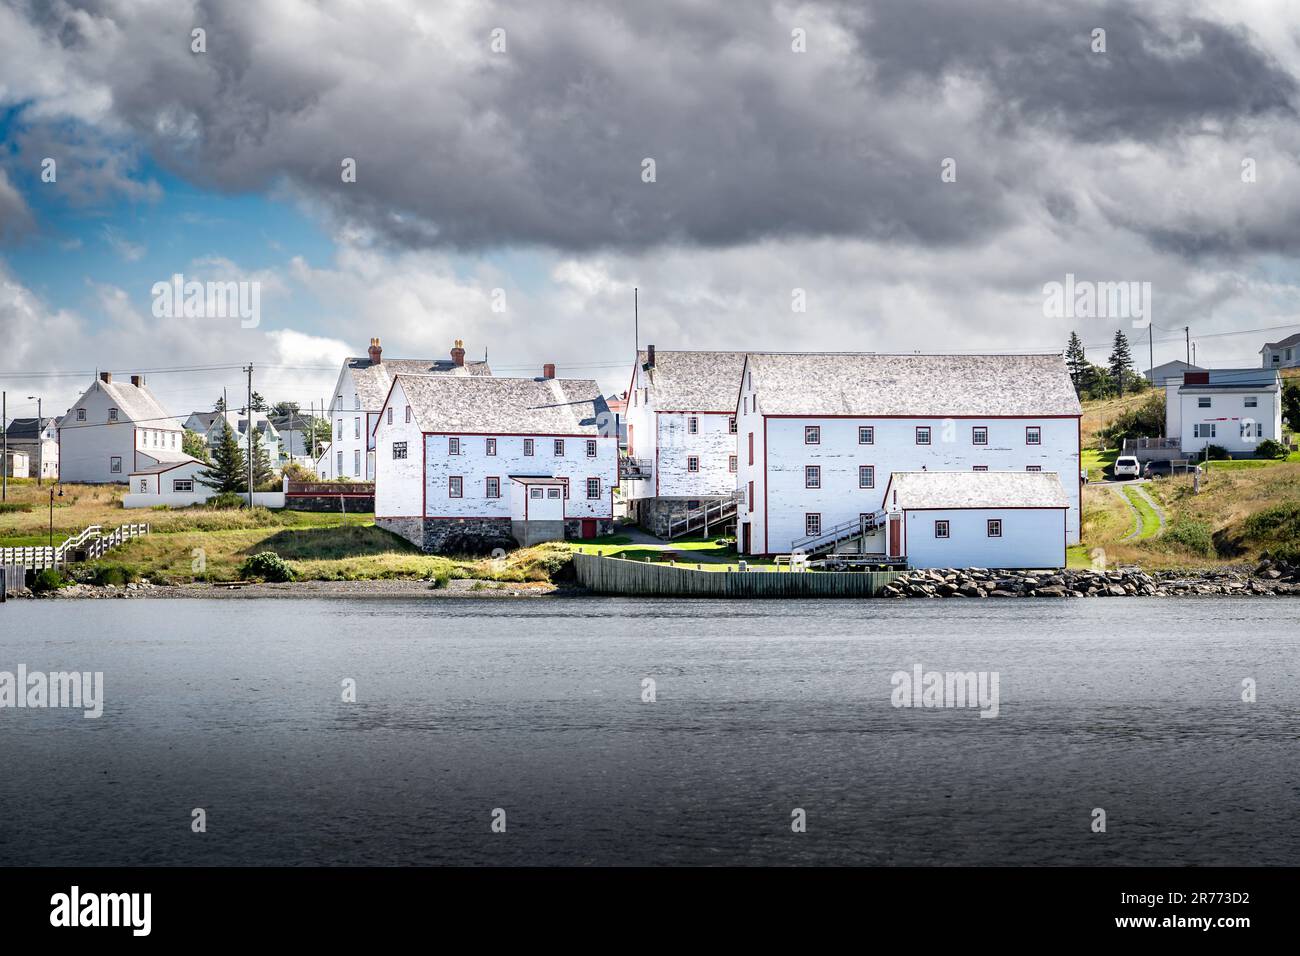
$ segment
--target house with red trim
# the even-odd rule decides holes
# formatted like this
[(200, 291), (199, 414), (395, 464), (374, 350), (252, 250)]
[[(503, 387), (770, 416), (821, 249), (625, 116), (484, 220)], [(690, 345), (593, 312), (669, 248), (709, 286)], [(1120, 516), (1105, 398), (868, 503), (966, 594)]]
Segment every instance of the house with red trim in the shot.
[[(736, 483), (741, 495), (737, 533), (739, 553), (758, 555), (854, 550), (864, 554), (911, 559), (902, 541), (890, 544), (890, 510), (885, 494), (893, 474), (961, 472), (994, 476), (975, 480), (970, 490), (993, 490), (1011, 474), (1056, 474), (1065, 502), (1059, 533), (1053, 531), (1050, 542), (1055, 564), (1064, 560), (1063, 544), (1076, 544), (1080, 536), (1080, 422), (1082, 411), (1061, 355), (940, 355), (857, 353), (749, 353), (744, 361), (735, 398), (739, 463)], [(983, 558), (972, 565), (954, 553), (944, 566), (1010, 566)]]
[(693, 531), (691, 515), (704, 516), (706, 508), (713, 521), (733, 522), (737, 469), (735, 391), (745, 356), (745, 352), (658, 350), (652, 344), (637, 353), (626, 398), (627, 454), (623, 469), (624, 493), (628, 503), (628, 515), (653, 534), (668, 538), (674, 527)]
[(555, 378), (549, 365), (541, 378), (518, 378), (397, 374), (377, 412), (374, 430), (376, 524), (402, 536), (429, 553), (475, 553), (566, 538), (592, 538), (612, 531), (614, 495), (619, 483), (617, 435), (607, 427), (610, 413), (596, 381)]
[(183, 429), (180, 422), (165, 409), (149, 389), (143, 375), (130, 375), (129, 383), (115, 382), (111, 372), (102, 372), (61, 419), (58, 426), (59, 481), (65, 482), (100, 483), (127, 483), (130, 474), (140, 469), (190, 459), (182, 450)]

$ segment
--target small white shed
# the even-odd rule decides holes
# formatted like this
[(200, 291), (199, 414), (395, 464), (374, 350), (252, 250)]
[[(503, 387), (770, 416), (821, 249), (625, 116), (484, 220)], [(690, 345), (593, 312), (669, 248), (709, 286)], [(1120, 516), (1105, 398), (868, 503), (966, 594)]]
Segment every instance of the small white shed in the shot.
[(1060, 568), (1066, 564), (1068, 499), (1056, 472), (973, 472), (893, 472), (885, 493), (888, 553), (892, 557), (904, 557), (912, 568)]
[(547, 541), (564, 539), (565, 520), (564, 499), (566, 484), (564, 479), (551, 476), (535, 476), (511, 475), (511, 531), (514, 538), (524, 547)]

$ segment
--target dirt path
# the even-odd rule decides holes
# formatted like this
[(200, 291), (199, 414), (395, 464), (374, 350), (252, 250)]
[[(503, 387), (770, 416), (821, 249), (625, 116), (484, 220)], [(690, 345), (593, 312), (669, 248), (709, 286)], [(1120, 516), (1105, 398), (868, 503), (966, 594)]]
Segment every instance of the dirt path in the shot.
[(1158, 526), (1151, 534), (1152, 537), (1162, 534), (1166, 526), (1166, 517), (1162, 509), (1147, 491), (1144, 485), (1139, 484), (1135, 486), (1138, 494), (1149, 504), (1156, 515), (1158, 520)]
[(1125, 494), (1122, 486), (1113, 484), (1109, 487), (1125, 505), (1131, 513), (1134, 523), (1132, 531), (1121, 539), (1122, 542), (1128, 542), (1140, 538), (1143, 530), (1143, 524), (1141, 514)]

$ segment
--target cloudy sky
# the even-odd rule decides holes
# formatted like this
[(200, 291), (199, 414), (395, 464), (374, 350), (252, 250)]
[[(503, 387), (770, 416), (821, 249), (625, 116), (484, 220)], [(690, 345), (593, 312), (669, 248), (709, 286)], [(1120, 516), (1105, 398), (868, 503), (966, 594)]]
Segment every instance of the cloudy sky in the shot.
[[(633, 345), (633, 287), (640, 287), (640, 340), (666, 348), (916, 351), (1058, 351), (1073, 327), (1101, 362), (1116, 328), (1127, 331), (1145, 368), (1148, 334), (1127, 319), (1046, 317), (1043, 284), (1063, 280), (1151, 282), (1155, 362), (1181, 357), (1188, 325), (1202, 364), (1255, 364), (1261, 344), (1300, 329), (1300, 5), (1269, 0), (1144, 0), (1132, 3), (970, 0), (557, 2), (63, 0), (0, 0), (0, 377), (12, 414), (34, 414), (34, 393), (61, 412), (99, 369), (143, 371), (174, 414), (209, 406), (222, 387), (243, 388), (239, 365), (253, 361), (259, 392), (306, 405), (329, 395), (338, 361), (379, 335), (390, 357), (444, 356), (455, 337), (502, 374), (537, 374), (543, 362), (621, 390)], [(260, 321), (154, 316), (152, 286), (178, 272), (188, 280), (259, 282)]]

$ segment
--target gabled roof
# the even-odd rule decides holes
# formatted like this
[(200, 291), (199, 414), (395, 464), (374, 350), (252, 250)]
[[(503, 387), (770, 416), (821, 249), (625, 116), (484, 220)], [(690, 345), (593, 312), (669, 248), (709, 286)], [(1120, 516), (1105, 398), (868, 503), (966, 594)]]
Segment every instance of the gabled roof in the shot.
[[(129, 475), (156, 474), (174, 469), (178, 467), (192, 463), (204, 464), (191, 456), (185, 455), (178, 458), (165, 460), (156, 465), (133, 469)], [(158, 457), (151, 454), (150, 457)]]
[[(74, 407), (80, 404), (87, 394), (97, 388), (105, 393), (119, 413), (118, 421), (129, 421), (156, 427), (180, 427), (180, 422), (165, 409), (146, 385), (134, 385), (122, 382), (105, 382), (97, 378), (78, 400)], [(81, 423), (73, 422), (60, 422), (60, 428), (94, 427), (99, 423)]]
[(910, 471), (892, 473), (886, 492), (885, 506), (893, 506), (896, 491), (898, 506), (904, 510), (979, 508), (1069, 508), (1069, 502), (1056, 472), (976, 472)]
[(1273, 349), (1284, 348), (1297, 345), (1300, 345), (1300, 332), (1297, 332), (1277, 342), (1271, 343), (1266, 343), (1261, 350), (1261, 352), (1265, 349)]
[(596, 381), (569, 379), (537, 379), (435, 375), (399, 375), (396, 379), (412, 408), (416, 422), (424, 432), (476, 432), (492, 434), (599, 435), (598, 418), (609, 413)]
[(1209, 390), (1240, 389), (1268, 391), (1277, 390), (1280, 386), (1280, 373), (1274, 368), (1225, 368), (1201, 370), (1201, 374), (1208, 374), (1208, 383), (1189, 383), (1185, 380), (1179, 389), (1179, 393)]
[[(223, 417), (233, 432), (240, 435), (246, 434), (248, 416), (238, 411), (232, 410), (224, 413), (216, 411), (204, 412), (193, 412), (185, 421), (195, 420), (200, 426), (204, 434), (211, 434), (214, 427)], [(272, 434), (279, 437), (275, 427), (263, 413), (253, 412), (254, 426), (258, 433), (265, 435)], [(213, 438), (220, 438), (217, 433)]]
[[(29, 418), (15, 418), (10, 421), (7, 429), (5, 429), (10, 440), (30, 440), (35, 441), (40, 431), (37, 417)], [(45, 427), (55, 426), (58, 422), (57, 418), (48, 416), (44, 418)]]
[(382, 407), (396, 375), (446, 375), (458, 377), (488, 377), (492, 374), (487, 361), (466, 361), (463, 366), (457, 366), (452, 359), (384, 359), (378, 364), (374, 363), (367, 357), (350, 357), (345, 360), (345, 366), (358, 396), (363, 410), (375, 410)]
[(1083, 414), (1061, 354), (1015, 355), (937, 355), (858, 353), (750, 353), (748, 360), (761, 413), (771, 415), (922, 416), (926, 417), (973, 416), (1075, 416)]
[(648, 360), (648, 350), (641, 350), (636, 354), (641, 383), (652, 387), (655, 409), (667, 411), (734, 411), (736, 404), (736, 391), (746, 353), (737, 351), (680, 351), (656, 349), (655, 365), (649, 371), (642, 368)]

